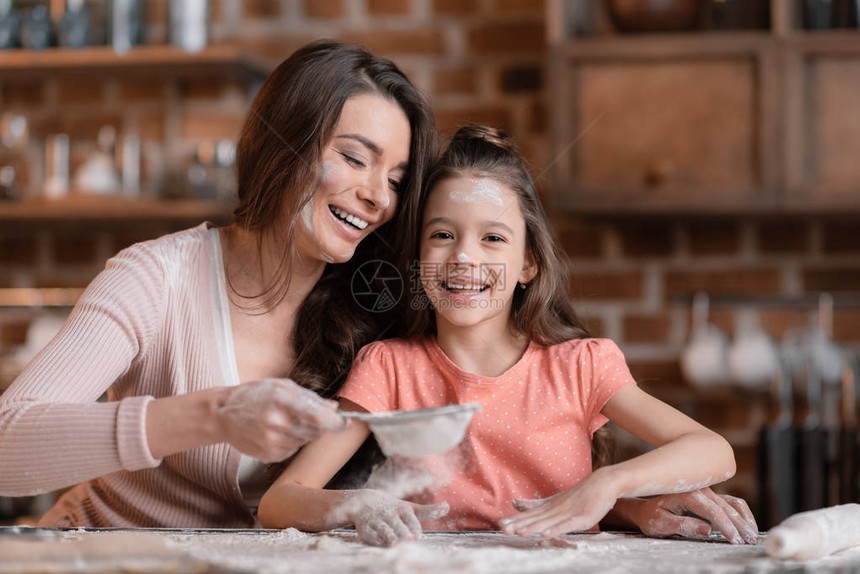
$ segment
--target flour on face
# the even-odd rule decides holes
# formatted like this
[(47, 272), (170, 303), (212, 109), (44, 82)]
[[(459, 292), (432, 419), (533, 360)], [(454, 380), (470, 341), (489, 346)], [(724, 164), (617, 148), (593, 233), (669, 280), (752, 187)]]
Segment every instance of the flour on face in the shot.
[(504, 190), (491, 179), (482, 177), (480, 178), (470, 178), (468, 181), (470, 188), (465, 190), (453, 190), (449, 192), (449, 200), (468, 203), (501, 206), (503, 205), (502, 196)]
[(308, 231), (312, 233), (314, 228), (314, 201), (312, 196), (310, 199), (302, 209), (301, 212), (301, 219), (305, 227)]

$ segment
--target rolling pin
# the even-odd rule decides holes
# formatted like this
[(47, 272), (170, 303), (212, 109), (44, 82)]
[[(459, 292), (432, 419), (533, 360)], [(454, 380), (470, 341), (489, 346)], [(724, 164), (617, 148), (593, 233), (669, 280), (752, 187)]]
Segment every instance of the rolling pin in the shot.
[(860, 504), (852, 503), (795, 514), (769, 531), (764, 545), (766, 553), (773, 558), (791, 560), (810, 560), (825, 556), (845, 549), (860, 545)]

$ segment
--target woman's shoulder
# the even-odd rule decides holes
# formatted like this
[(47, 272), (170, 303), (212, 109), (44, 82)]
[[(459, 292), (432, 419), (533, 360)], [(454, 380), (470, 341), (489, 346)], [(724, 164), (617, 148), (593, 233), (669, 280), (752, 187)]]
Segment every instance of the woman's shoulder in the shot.
[(210, 233), (210, 224), (204, 223), (195, 227), (171, 233), (155, 238), (135, 243), (119, 251), (115, 257), (132, 257), (146, 254), (158, 256), (169, 256), (176, 253), (198, 250), (208, 248), (212, 240)]

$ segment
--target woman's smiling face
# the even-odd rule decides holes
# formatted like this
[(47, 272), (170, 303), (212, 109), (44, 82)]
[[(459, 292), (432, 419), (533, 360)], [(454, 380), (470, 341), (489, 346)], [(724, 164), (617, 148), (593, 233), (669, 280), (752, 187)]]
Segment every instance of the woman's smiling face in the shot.
[(398, 188), (408, 168), (411, 133), (408, 117), (397, 104), (375, 93), (351, 96), (345, 103), (332, 138), (323, 150), (319, 167), (319, 185), (310, 201), (300, 212), (295, 238), (298, 251), (305, 260), (319, 260), (327, 262), (345, 262), (351, 258), (357, 245), (368, 235), (393, 218), (397, 206)]

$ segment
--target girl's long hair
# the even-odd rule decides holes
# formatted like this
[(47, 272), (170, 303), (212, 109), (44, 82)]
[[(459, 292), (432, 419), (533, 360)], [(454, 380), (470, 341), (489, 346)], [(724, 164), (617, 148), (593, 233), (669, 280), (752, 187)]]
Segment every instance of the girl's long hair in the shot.
[[(428, 197), (435, 185), (444, 180), (455, 177), (488, 177), (508, 187), (517, 195), (526, 226), (526, 247), (533, 256), (537, 269), (537, 274), (524, 290), (510, 286), (514, 291), (511, 312), (511, 323), (515, 330), (541, 345), (553, 345), (564, 341), (590, 336), (569, 301), (569, 263), (554, 237), (530, 174), (512, 139), (502, 131), (485, 126), (469, 125), (459, 129), (440, 158), (429, 170), (419, 202), (419, 213), (423, 213)], [(436, 334), (435, 318), (426, 296), (421, 288), (416, 288), (410, 307), (409, 334), (414, 335)], [(410, 251), (414, 262), (418, 262), (420, 246), (420, 220), (411, 238)], [(419, 272), (417, 263), (412, 263), (413, 285), (421, 285), (414, 275)]]
[(331, 140), (345, 102), (354, 95), (376, 93), (398, 105), (407, 116), (411, 130), (409, 165), (401, 183), (398, 213), (392, 221), (363, 240), (348, 263), (327, 266), (317, 284), (301, 305), (294, 327), (295, 360), (290, 376), (301, 384), (329, 398), (336, 395), (360, 347), (383, 336), (401, 335), (404, 329), (402, 305), (381, 310), (364, 308), (355, 300), (351, 287), (352, 276), (362, 264), (378, 260), (399, 263), (403, 255), (400, 238), (406, 236), (411, 223), (407, 214), (414, 213), (422, 178), (436, 151), (436, 134), (432, 112), (425, 98), (390, 60), (377, 57), (358, 47), (333, 41), (317, 41), (297, 50), (271, 73), (258, 93), (247, 116), (237, 146), (238, 205), (235, 211), (235, 223), (256, 234), (260, 252), (265, 239), (283, 247), (280, 264), (260, 293), (240, 293), (231, 287), (231, 299), (247, 313), (264, 313), (285, 296), (290, 284), (290, 271), (298, 213), (312, 199), (321, 179), (320, 161), (325, 146)]
[[(429, 194), (439, 182), (452, 177), (487, 177), (505, 185), (516, 193), (526, 226), (526, 247), (530, 250), (539, 271), (523, 291), (513, 284), (514, 293), (511, 312), (511, 323), (515, 330), (543, 346), (591, 336), (579, 319), (569, 299), (570, 266), (567, 258), (554, 237), (527, 166), (511, 138), (502, 131), (485, 126), (469, 125), (458, 129), (441, 158), (429, 169), (418, 204), (418, 215), (409, 247), (413, 263), (411, 267), (413, 290), (410, 312), (409, 335), (430, 335), (436, 332), (435, 316), (418, 278), (421, 219)], [(603, 426), (594, 433), (592, 439), (592, 467), (597, 468), (614, 461), (614, 439), (609, 426)]]

